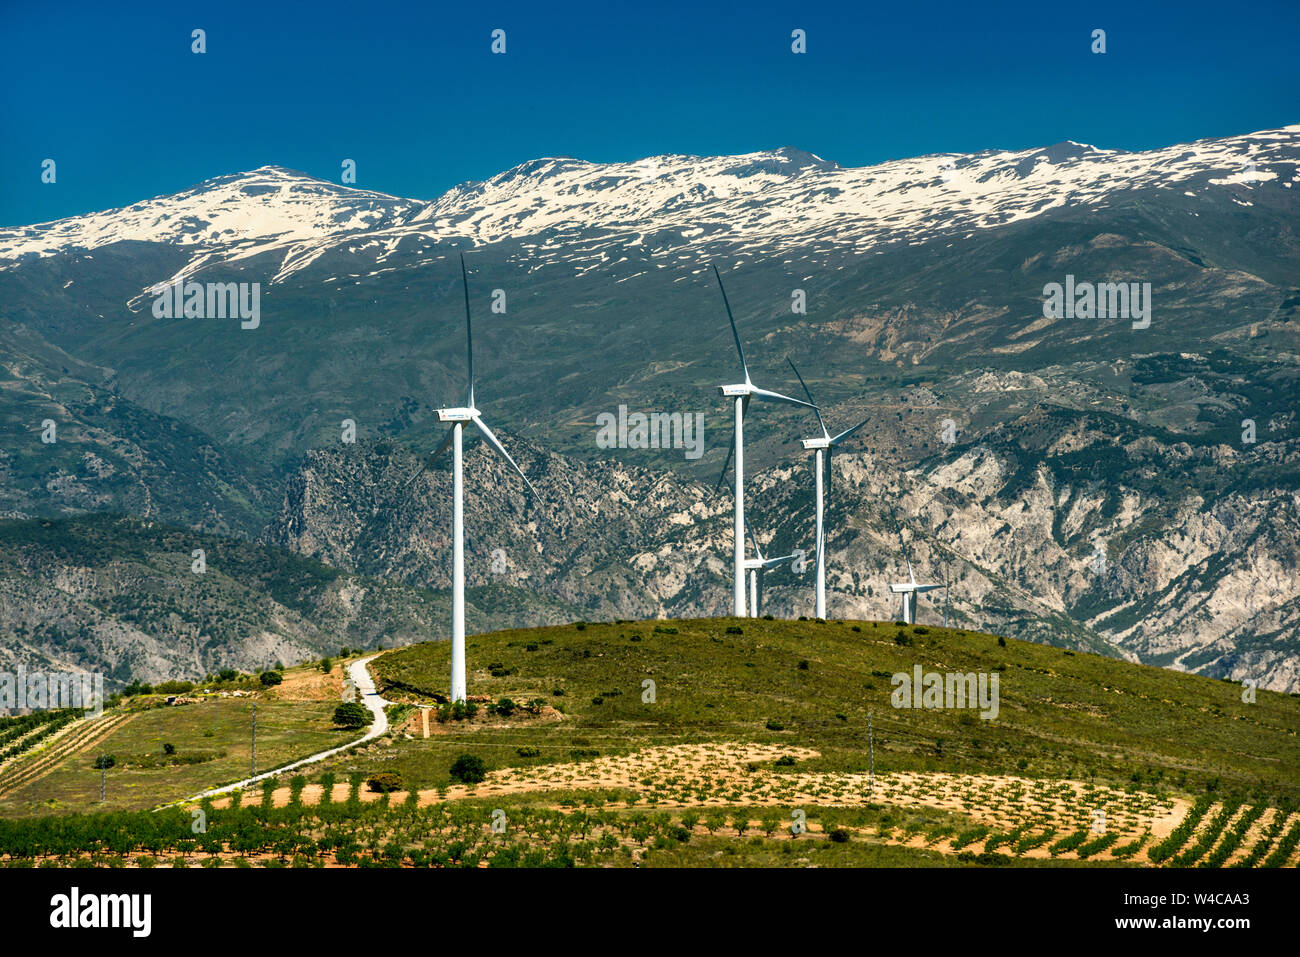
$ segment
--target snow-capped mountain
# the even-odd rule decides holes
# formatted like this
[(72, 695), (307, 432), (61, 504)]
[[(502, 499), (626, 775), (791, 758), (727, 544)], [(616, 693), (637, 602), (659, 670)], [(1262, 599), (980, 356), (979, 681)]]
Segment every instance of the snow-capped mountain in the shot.
[(30, 258), (131, 240), (183, 247), (189, 259), (176, 276), (266, 254), (279, 262), (272, 281), (280, 281), (335, 250), (381, 265), (400, 248), (417, 265), (433, 243), (465, 239), (476, 245), (518, 240), (532, 268), (563, 260), (582, 269), (627, 259), (628, 249), (646, 253), (661, 267), (697, 246), (727, 245), (733, 256), (783, 254), (800, 261), (830, 250), (868, 252), (898, 243), (918, 245), (943, 236), (967, 240), (976, 232), (1038, 217), (1053, 209), (1104, 205), (1113, 197), (1144, 189), (1177, 190), (1192, 198), (1236, 186), (1244, 198), (1250, 188), (1271, 183), (1289, 189), (1300, 180), (1300, 124), (1276, 130), (1139, 152), (1107, 150), (1070, 142), (1035, 150), (932, 155), (849, 169), (791, 147), (730, 157), (664, 155), (628, 163), (600, 164), (565, 158), (535, 159), (481, 182), (464, 184), (429, 202), (339, 186), (275, 166), (219, 177), (182, 192), (118, 209), (28, 227), (0, 229), (0, 270)]

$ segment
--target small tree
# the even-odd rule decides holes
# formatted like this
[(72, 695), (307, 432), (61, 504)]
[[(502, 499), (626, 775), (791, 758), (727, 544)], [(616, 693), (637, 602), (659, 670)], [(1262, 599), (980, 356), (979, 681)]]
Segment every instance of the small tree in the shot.
[(369, 778), (367, 784), (370, 791), (376, 793), (386, 794), (403, 789), (403, 782), (401, 775), (395, 772), (379, 772)]
[(486, 776), (486, 768), (482, 759), (474, 754), (462, 753), (452, 765), (449, 773), (453, 779), (468, 784), (475, 784), (484, 780)]
[(738, 836), (743, 836), (749, 824), (748, 814), (741, 811), (736, 811), (732, 817), (731, 824), (736, 830)]
[(726, 817), (724, 813), (720, 811), (709, 812), (705, 819), (705, 827), (711, 835), (726, 824)]
[(319, 778), (322, 789), (319, 805), (326, 805), (332, 802), (332, 793), (334, 785), (336, 781), (336, 775), (332, 772), (325, 772)]
[(343, 703), (336, 708), (333, 715), (334, 724), (344, 728), (357, 729), (369, 726), (373, 719), (369, 710), (359, 703)]
[(325, 656), (320, 663), (320, 669), (322, 673), (329, 674), (334, 666), (331, 658)]
[(277, 671), (265, 671), (260, 674), (259, 679), (262, 685), (266, 687), (271, 687), (281, 684), (283, 680), (282, 676)]

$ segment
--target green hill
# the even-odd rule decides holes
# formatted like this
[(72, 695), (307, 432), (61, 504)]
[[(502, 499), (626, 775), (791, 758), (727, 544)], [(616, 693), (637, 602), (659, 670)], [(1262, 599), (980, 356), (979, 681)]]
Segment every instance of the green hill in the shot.
[[(563, 720), (528, 729), (527, 738), (554, 761), (580, 738), (598, 742), (603, 751), (622, 752), (654, 744), (748, 741), (817, 749), (823, 755), (805, 769), (866, 771), (869, 714), (873, 725), (876, 769), (1070, 778), (1200, 793), (1208, 787), (1278, 800), (1300, 798), (1300, 699), (1262, 690), (1254, 704), (1243, 703), (1240, 685), (1084, 653), (965, 631), (877, 622), (703, 619), (666, 622), (583, 624), (472, 636), (467, 641), (470, 696), (521, 701), (542, 697), (563, 712)], [(897, 709), (891, 706), (891, 675), (911, 672), (917, 663), (926, 671), (999, 674), (1000, 707), (996, 720), (982, 720), (977, 710)], [(415, 645), (386, 654), (374, 664), (382, 689), (432, 698), (447, 691), (450, 648), (440, 643)], [(473, 742), (492, 766), (520, 763), (495, 742), (519, 739), (522, 730), (508, 723), (474, 729)], [(395, 761), (419, 785), (444, 783), (436, 773), (425, 779), (418, 751)], [(644, 680), (655, 682), (655, 704), (642, 703)]]
[[(1235, 684), (979, 633), (883, 622), (700, 619), (567, 625), (469, 636), (469, 703), (455, 708), (445, 700), (450, 649), (445, 641), (384, 652), (372, 665), (393, 723), (387, 735), (254, 792), (160, 812), (93, 814), (98, 772), (77, 755), (47, 776), (63, 817), (0, 821), (0, 864), (21, 865), (40, 859), (101, 865), (187, 866), (196, 854), (205, 866), (630, 866), (1295, 866), (1300, 842), (1300, 699), (1261, 690), (1250, 703)], [(155, 740), (171, 742), (180, 756), (214, 746), (196, 738), (208, 725), (182, 708), (149, 710), (129, 727), (109, 729), (93, 750), (131, 755)], [(894, 707), (896, 675), (911, 675), (923, 673), (983, 675), (985, 695), (979, 707)], [(285, 728), (302, 700), (303, 756), (329, 732), (323, 707), (338, 687), (338, 667), (325, 685), (301, 668), (270, 693)], [(170, 803), (226, 767), (216, 761), (176, 782), (132, 764), (109, 807)], [(10, 814), (41, 813), (41, 778), (34, 778), (8, 806)], [(194, 840), (190, 812), (202, 811), (209, 830)], [(275, 760), (294, 758), (291, 738), (284, 738)]]

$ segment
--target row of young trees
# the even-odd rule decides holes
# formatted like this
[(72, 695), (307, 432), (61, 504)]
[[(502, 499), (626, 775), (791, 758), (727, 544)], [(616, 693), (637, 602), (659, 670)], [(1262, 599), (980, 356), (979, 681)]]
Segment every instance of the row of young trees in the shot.
[(81, 712), (61, 709), (52, 711), (38, 711), (27, 715), (10, 718), (0, 719), (0, 762), (6, 761), (30, 750), (60, 729), (78, 718)]

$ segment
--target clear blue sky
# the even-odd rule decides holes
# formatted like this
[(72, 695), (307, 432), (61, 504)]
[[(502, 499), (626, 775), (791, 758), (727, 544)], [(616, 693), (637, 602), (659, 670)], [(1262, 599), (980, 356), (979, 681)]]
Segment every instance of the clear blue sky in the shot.
[[(1138, 149), (1300, 122), (1300, 3), (1292, 0), (1243, 4), (1104, 2), (743, 3), (467, 3), (307, 2), (140, 3), (121, 13), (115, 3), (5, 2), (0, 12), (0, 226), (45, 221), (179, 190), (213, 176), (277, 163), (337, 182), (344, 157), (357, 160), (359, 186), (428, 199), (458, 182), (483, 178), (538, 155), (566, 155), (615, 162), (657, 153), (735, 153), (792, 144), (849, 166), (932, 152), (1027, 147), (1072, 139), (1107, 147)], [(490, 54), (490, 32), (507, 30), (507, 54)], [(1092, 29), (1107, 30), (1107, 54), (1090, 53)], [(789, 52), (795, 27), (808, 31), (807, 54)], [(191, 30), (207, 31), (207, 54), (191, 54)], [(40, 163), (57, 160), (57, 184), (40, 183)]]

